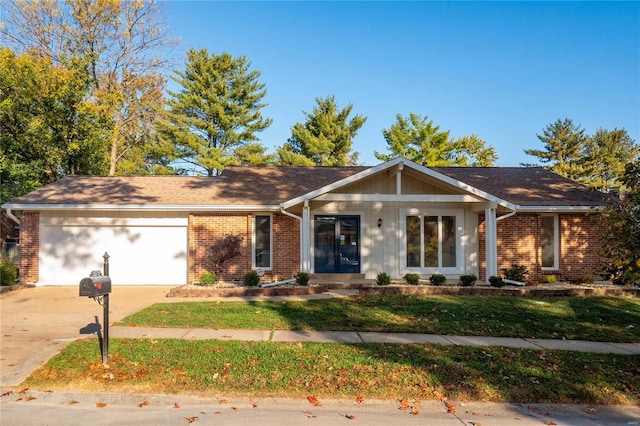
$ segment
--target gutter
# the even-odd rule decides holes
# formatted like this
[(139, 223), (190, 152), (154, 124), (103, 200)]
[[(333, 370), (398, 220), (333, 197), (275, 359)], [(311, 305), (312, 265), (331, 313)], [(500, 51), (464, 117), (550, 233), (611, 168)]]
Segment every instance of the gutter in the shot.
[(46, 211), (72, 210), (81, 211), (88, 210), (111, 211), (212, 211), (275, 211), (279, 209), (280, 205), (160, 205), (138, 204), (124, 204), (120, 205), (114, 204), (7, 204), (3, 206), (8, 212), (12, 209)]

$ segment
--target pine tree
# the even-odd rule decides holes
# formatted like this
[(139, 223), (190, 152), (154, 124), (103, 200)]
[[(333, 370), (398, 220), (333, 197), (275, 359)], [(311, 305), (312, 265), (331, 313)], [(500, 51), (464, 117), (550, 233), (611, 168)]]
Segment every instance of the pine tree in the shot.
[(324, 99), (316, 98), (316, 105), (311, 113), (305, 113), (306, 119), (305, 123), (296, 123), (292, 129), (292, 135), (284, 145), (278, 149), (279, 163), (287, 165), (343, 166), (348, 165), (356, 165), (358, 156), (356, 152), (352, 152), (352, 140), (366, 121), (366, 117), (357, 115), (349, 119), (353, 107), (352, 103), (340, 110), (333, 95)]
[(173, 147), (170, 155), (181, 164), (186, 164), (189, 171), (211, 176), (218, 174), (227, 166), (238, 163), (233, 151), (244, 145), (258, 140), (256, 134), (269, 126), (273, 120), (262, 117), (261, 110), (267, 105), (261, 102), (266, 94), (265, 83), (259, 83), (260, 71), (250, 69), (251, 64), (245, 56), (233, 57), (228, 53), (211, 54), (205, 49), (195, 50), (188, 51), (185, 71), (176, 71), (174, 79), (182, 88), (177, 92), (169, 91), (170, 98), (164, 116), (157, 124), (158, 132), (163, 145)]

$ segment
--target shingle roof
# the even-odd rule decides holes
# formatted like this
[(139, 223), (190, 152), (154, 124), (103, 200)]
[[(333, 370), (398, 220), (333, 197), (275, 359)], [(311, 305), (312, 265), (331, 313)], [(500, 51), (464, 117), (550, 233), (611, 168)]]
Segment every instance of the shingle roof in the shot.
[(22, 205), (29, 204), (48, 205), (65, 204), (122, 205), (178, 205), (191, 206), (214, 205), (278, 205), (283, 202), (344, 178), (363, 170), (368, 167), (315, 168), (306, 167), (228, 167), (221, 176), (211, 177), (158, 176), (120, 176), (108, 177), (86, 176), (67, 176), (56, 182), (13, 200), (10, 204)]
[[(212, 177), (159, 176), (115, 177), (70, 176), (11, 201), (12, 205), (121, 205), (166, 206), (244, 206), (277, 205), (365, 170), (370, 167), (228, 167), (220, 176)], [(431, 169), (442, 174), (504, 200), (522, 206), (595, 206), (604, 204), (603, 194), (590, 190), (586, 187), (541, 168), (479, 168), (447, 167)]]
[(509, 167), (445, 167), (431, 169), (447, 176), (517, 205), (524, 206), (598, 206), (606, 203), (606, 195), (591, 189), (584, 185), (563, 177), (543, 168)]

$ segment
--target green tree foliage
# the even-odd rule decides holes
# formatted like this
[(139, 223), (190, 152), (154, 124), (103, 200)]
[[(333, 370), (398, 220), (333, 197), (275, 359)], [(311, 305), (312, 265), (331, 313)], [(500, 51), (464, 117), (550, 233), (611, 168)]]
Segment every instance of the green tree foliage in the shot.
[(244, 56), (234, 58), (228, 53), (210, 55), (206, 49), (188, 51), (185, 71), (175, 71), (174, 79), (182, 88), (177, 92), (169, 91), (170, 98), (162, 118), (156, 124), (160, 138), (172, 158), (180, 161), (193, 171), (211, 176), (220, 173), (225, 167), (240, 162), (233, 153), (238, 151), (244, 161), (264, 161), (264, 152), (259, 155), (254, 146), (245, 150), (235, 151), (244, 145), (258, 140), (256, 134), (269, 126), (273, 120), (262, 117), (261, 110), (267, 105), (261, 102), (266, 94), (265, 84), (259, 82), (260, 71), (250, 69), (251, 62)]
[(455, 140), (450, 140), (450, 131), (443, 131), (426, 116), (410, 113), (408, 118), (398, 114), (395, 123), (389, 128), (382, 131), (384, 137), (387, 143), (390, 154), (373, 153), (379, 160), (386, 161), (399, 157), (403, 157), (420, 164), (431, 167), (446, 166), (492, 166), (498, 157), (493, 147), (487, 147), (485, 142), (476, 135), (464, 136)]
[(105, 130), (108, 143), (102, 152), (109, 160), (108, 175), (146, 172), (145, 155), (146, 145), (152, 142), (151, 123), (163, 101), (162, 94), (165, 81), (159, 72), (167, 62), (166, 53), (175, 43), (169, 38), (163, 25), (161, 11), (154, 1), (68, 0), (63, 2), (54, 0), (28, 1), (18, 0), (0, 3), (3, 20), (0, 32), (3, 41), (17, 52), (28, 52), (51, 60), (53, 65), (67, 67), (71, 64), (81, 62), (88, 79), (90, 91), (88, 107), (100, 118)]
[(534, 149), (524, 149), (526, 154), (538, 157), (540, 162), (547, 165), (546, 168), (561, 176), (577, 181), (585, 174), (585, 168), (583, 163), (584, 157), (584, 151), (588, 140), (588, 136), (580, 125), (575, 125), (571, 119), (565, 118), (564, 120), (558, 119), (553, 123), (549, 124), (543, 131), (543, 135), (537, 135), (538, 139), (544, 143), (544, 150)]
[(87, 75), (78, 68), (73, 69), (53, 65), (50, 59), (29, 54), (15, 55), (9, 48), (0, 48), (0, 177), (1, 181), (0, 198), (2, 203), (70, 174), (104, 174), (108, 167), (104, 153), (105, 139), (101, 122), (87, 101), (89, 86)]
[(623, 193), (621, 197), (610, 204), (603, 212), (600, 218), (600, 226), (603, 242), (600, 253), (607, 262), (604, 268), (605, 273), (613, 278), (617, 284), (640, 284), (640, 159), (627, 164), (621, 181), (629, 192)]
[(277, 157), (276, 154), (267, 154), (265, 145), (257, 143), (250, 143), (238, 147), (234, 151), (237, 165), (248, 166), (262, 166), (275, 165), (277, 161)]
[(584, 165), (585, 173), (579, 180), (593, 188), (603, 191), (620, 186), (624, 187), (629, 178), (625, 177), (625, 165), (638, 159), (640, 155), (640, 146), (634, 143), (625, 129), (616, 129), (612, 130), (598, 129), (588, 140), (585, 151)]
[[(638, 158), (640, 154), (640, 147), (632, 140), (624, 129), (615, 129), (611, 131), (604, 129), (600, 129), (593, 135), (587, 135), (580, 125), (575, 125), (571, 119), (566, 118), (562, 120), (558, 119), (545, 128), (542, 135), (537, 135), (538, 139), (544, 143), (544, 149), (525, 149), (526, 154), (538, 157), (539, 161), (548, 169), (557, 174), (585, 184), (595, 189), (604, 191), (621, 185), (625, 164)], [(531, 167), (535, 164), (524, 164)]]
[(335, 100), (335, 96), (330, 96), (324, 99), (316, 98), (316, 105), (311, 113), (304, 112), (306, 119), (304, 123), (296, 123), (292, 129), (292, 135), (284, 145), (278, 149), (279, 163), (285, 165), (316, 166), (344, 166), (357, 164), (358, 154), (352, 151), (352, 140), (366, 121), (366, 117), (359, 115), (349, 118), (353, 108), (352, 103), (340, 110)]

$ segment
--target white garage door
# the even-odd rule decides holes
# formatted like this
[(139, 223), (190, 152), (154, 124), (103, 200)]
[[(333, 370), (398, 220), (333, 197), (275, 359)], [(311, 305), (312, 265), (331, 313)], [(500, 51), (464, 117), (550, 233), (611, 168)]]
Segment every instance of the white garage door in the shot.
[(40, 276), (39, 285), (76, 285), (93, 270), (102, 270), (104, 253), (109, 253), (110, 275), (114, 285), (150, 284), (159, 285), (185, 285), (187, 280), (187, 218), (133, 218), (113, 217), (91, 218), (63, 217), (40, 217), (40, 247), (39, 264)]

